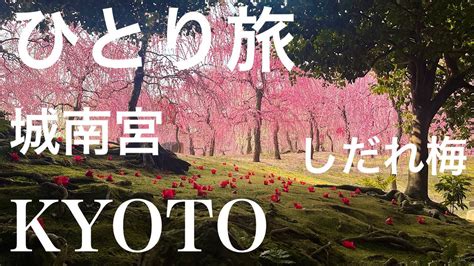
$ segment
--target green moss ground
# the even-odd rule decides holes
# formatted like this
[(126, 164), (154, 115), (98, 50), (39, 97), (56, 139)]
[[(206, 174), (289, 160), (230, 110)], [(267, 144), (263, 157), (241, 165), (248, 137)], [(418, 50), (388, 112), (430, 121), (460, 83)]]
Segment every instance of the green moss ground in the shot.
[[(181, 180), (179, 175), (129, 167), (129, 163), (114, 157), (110, 162), (105, 157), (87, 157), (86, 162), (78, 164), (73, 162), (71, 157), (53, 156), (58, 165), (31, 165), (25, 157), (18, 163), (9, 162), (7, 152), (0, 155), (0, 171), (16, 171), (39, 174), (49, 178), (60, 175), (70, 176), (71, 181), (83, 179), (87, 169), (93, 169), (95, 176), (94, 181), (79, 185), (70, 193), (98, 195), (110, 189), (110, 197), (115, 202), (103, 212), (93, 228), (93, 247), (99, 249), (99, 253), (74, 253), (74, 249), (79, 247), (81, 234), (73, 218), (69, 213), (56, 217), (54, 208), (43, 217), (46, 231), (63, 237), (68, 241), (69, 249), (67, 263), (75, 265), (127, 265), (134, 264), (153, 265), (243, 265), (272, 264), (259, 255), (266, 250), (275, 255), (280, 249), (289, 253), (284, 256), (273, 255), (273, 263), (282, 258), (300, 265), (312, 265), (320, 263), (337, 264), (379, 265), (391, 258), (413, 265), (423, 264), (443, 255), (436, 253), (421, 253), (390, 245), (356, 241), (356, 250), (347, 249), (340, 245), (341, 239), (367, 233), (371, 227), (395, 234), (403, 232), (409, 235), (410, 242), (418, 246), (432, 246), (442, 248), (450, 242), (457, 245), (457, 255), (469, 254), (474, 248), (474, 225), (456, 217), (449, 217), (446, 222), (427, 217), (425, 225), (417, 224), (415, 215), (400, 213), (398, 206), (365, 194), (350, 199), (351, 206), (343, 205), (336, 192), (325, 188), (317, 188), (314, 193), (308, 192), (307, 187), (313, 184), (358, 184), (362, 176), (355, 173), (348, 176), (341, 174), (341, 164), (326, 175), (314, 177), (304, 171), (303, 155), (284, 155), (283, 161), (275, 161), (265, 157), (263, 163), (251, 163), (248, 157), (212, 157), (179, 156), (193, 164), (187, 176), (201, 175), (197, 182), (202, 185), (212, 185), (214, 189), (207, 197), (213, 201), (214, 218), (208, 218), (206, 211), (198, 207), (196, 211), (196, 247), (203, 249), (202, 253), (188, 254), (178, 253), (176, 249), (183, 248), (184, 232), (183, 208), (178, 207), (169, 218), (165, 218), (166, 204), (161, 198), (162, 190)], [(163, 230), (160, 242), (153, 250), (143, 255), (129, 253), (122, 250), (114, 240), (112, 229), (112, 220), (116, 207), (127, 199), (136, 197), (135, 192), (147, 192), (154, 196), (152, 200), (162, 214)], [(224, 248), (217, 237), (216, 224), (218, 213), (224, 204), (235, 198), (248, 198), (256, 201), (265, 211), (268, 225), (265, 240), (258, 250), (248, 254), (237, 254), (229, 252)], [(24, 261), (25, 254), (12, 254), (5, 248), (15, 244), (11, 234), (15, 225), (15, 206), (10, 199), (35, 199), (44, 198), (44, 193), (37, 184), (30, 186), (10, 186), (0, 187), (0, 248), (0, 258), (7, 262)], [(146, 245), (150, 231), (150, 220), (147, 209), (141, 205), (131, 205), (126, 214), (125, 231), (128, 243), (132, 248), (141, 249)], [(253, 240), (254, 219), (250, 208), (244, 204), (237, 204), (232, 210), (230, 221), (230, 235), (235, 246), (246, 249)], [(263, 184), (264, 176), (272, 173), (276, 176), (296, 178), (288, 193), (282, 193), (280, 203), (271, 203), (270, 196), (275, 190), (282, 187), (279, 181), (267, 186)], [(183, 181), (185, 187), (177, 189), (176, 199), (192, 199), (199, 198), (190, 183)], [(219, 188), (220, 181), (229, 179), (229, 171), (237, 178), (237, 189)], [(330, 248), (313, 257), (309, 255), (328, 242), (333, 243)], [(30, 217), (41, 209), (41, 204), (34, 202), (29, 206)], [(250, 171), (255, 172), (250, 184), (240, 177)], [(97, 176), (113, 174), (114, 182), (110, 183)], [(126, 180), (133, 182), (131, 187), (121, 187), (117, 183)], [(393, 226), (385, 225), (384, 220), (390, 216), (395, 221)], [(153, 185), (152, 181), (158, 173), (164, 178)], [(472, 157), (468, 163), (468, 175), (472, 175)], [(11, 176), (11, 180), (28, 181), (28, 178)], [(303, 209), (299, 210), (293, 207), (294, 202), (302, 203)], [(327, 199), (322, 197), (323, 192), (330, 192), (331, 197)], [(398, 182), (402, 187), (405, 181), (403, 175)], [(217, 169), (217, 175), (210, 174), (211, 168)], [(233, 164), (239, 165), (239, 172), (234, 171)], [(117, 173), (122, 169), (126, 173), (123, 177)], [(94, 213), (90, 211), (86, 214), (90, 219)], [(431, 191), (433, 199), (440, 196)], [(140, 178), (133, 175), (140, 170)], [(348, 197), (349, 191), (340, 191)], [(195, 167), (203, 165), (204, 171)], [(308, 183), (303, 186), (300, 181)]]

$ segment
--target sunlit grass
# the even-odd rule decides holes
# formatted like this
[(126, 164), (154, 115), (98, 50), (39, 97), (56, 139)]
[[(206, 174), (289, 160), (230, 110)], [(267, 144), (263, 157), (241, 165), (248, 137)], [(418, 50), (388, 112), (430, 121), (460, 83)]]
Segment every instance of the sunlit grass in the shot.
[[(308, 192), (308, 187), (315, 184), (344, 184), (361, 185), (362, 178), (375, 176), (359, 173), (354, 166), (349, 174), (342, 173), (345, 162), (345, 154), (336, 154), (337, 159), (335, 165), (326, 174), (314, 175), (306, 171), (304, 163), (304, 154), (283, 154), (281, 160), (274, 160), (268, 155), (264, 154), (260, 163), (251, 162), (251, 156), (222, 156), (210, 157), (192, 156), (180, 154), (179, 156), (192, 164), (190, 170), (185, 176), (157, 171), (149, 171), (138, 167), (125, 167), (126, 163), (117, 156), (110, 161), (102, 157), (89, 156), (84, 163), (73, 163), (70, 156), (54, 156), (56, 161), (67, 160), (71, 161), (70, 166), (50, 165), (31, 165), (25, 160), (15, 163), (0, 160), (2, 169), (14, 169), (26, 172), (39, 173), (51, 178), (57, 175), (68, 175), (71, 179), (83, 178), (88, 169), (93, 169), (95, 183), (82, 185), (80, 191), (92, 191), (107, 188), (111, 189), (111, 198), (115, 199), (138, 192), (146, 192), (154, 196), (153, 202), (164, 216), (166, 205), (161, 196), (162, 190), (171, 188), (173, 182), (183, 182), (184, 186), (176, 188), (176, 199), (190, 199), (201, 198), (188, 180), (193, 176), (201, 176), (195, 180), (200, 185), (211, 185), (214, 189), (208, 192), (207, 198), (212, 200), (215, 218), (208, 218), (206, 212), (196, 211), (196, 224), (211, 220), (215, 222), (219, 211), (226, 202), (238, 198), (246, 198), (254, 200), (267, 212), (272, 208), (278, 213), (278, 217), (267, 217), (270, 230), (287, 226), (305, 234), (316, 234), (324, 241), (337, 241), (342, 238), (363, 233), (371, 226), (396, 233), (402, 231), (410, 234), (416, 243), (426, 243), (426, 239), (449, 240), (458, 243), (462, 252), (472, 249), (469, 243), (474, 243), (474, 225), (464, 225), (450, 224), (427, 217), (428, 226), (416, 224), (416, 215), (402, 213), (389, 202), (376, 199), (367, 195), (350, 197), (350, 206), (343, 205), (336, 191), (317, 187), (314, 193)], [(113, 209), (105, 211), (94, 230), (93, 240), (98, 249), (102, 250), (100, 259), (117, 262), (134, 262), (133, 254), (125, 254), (115, 244), (111, 230), (111, 220), (113, 216)], [(356, 251), (348, 250), (337, 244), (333, 248), (357, 262), (379, 254), (388, 254), (403, 261), (412, 261), (420, 258), (420, 254), (400, 250), (387, 246), (360, 244)], [(139, 247), (146, 243), (149, 227), (146, 208), (142, 207), (132, 207), (128, 213), (127, 236), (131, 245)], [(45, 217), (48, 230), (67, 238), (71, 247), (80, 244), (80, 234), (77, 234), (77, 225), (71, 217), (57, 219)], [(12, 204), (7, 204), (11, 198), (37, 197), (39, 188), (30, 189), (26, 187), (10, 188), (0, 188), (1, 210), (12, 213)], [(315, 244), (290, 236), (277, 241), (268, 235), (261, 249), (279, 248), (291, 246), (290, 250), (301, 251)], [(163, 231), (182, 229), (183, 217), (179, 208), (173, 212), (168, 225)], [(281, 201), (273, 204), (270, 199), (276, 188), (282, 190), (282, 180), (295, 180), (288, 193), (282, 192)], [(406, 157), (400, 161), (399, 189), (403, 191), (406, 184)], [(98, 257), (93, 254), (80, 255), (72, 253), (75, 262), (84, 262), (90, 260), (97, 261)], [(381, 165), (382, 175), (389, 175), (388, 169), (383, 168), (383, 158), (368, 159), (368, 165)], [(233, 210), (233, 214), (248, 216), (253, 214), (246, 208), (237, 205)], [(236, 188), (219, 188), (219, 182), (235, 178)], [(235, 232), (247, 246), (251, 240), (246, 233), (234, 226)], [(323, 164), (329, 153), (317, 153), (313, 164), (317, 166)], [(430, 177), (430, 196), (434, 199), (441, 199), (432, 187), (437, 181), (437, 177)], [(473, 157), (467, 161), (468, 168), (465, 174), (473, 178)], [(264, 186), (264, 181), (273, 173), (275, 182)], [(122, 187), (117, 182), (126, 180), (132, 182), (131, 187)], [(395, 224), (391, 226), (384, 224), (386, 217), (393, 217)], [(104, 176), (113, 175), (113, 182), (108, 182), (99, 176)], [(303, 210), (296, 210), (293, 205), (296, 201), (303, 206)], [(321, 196), (327, 191), (332, 195), (326, 199)], [(255, 172), (248, 180), (244, 177), (250, 172)], [(348, 198), (350, 191), (341, 191)], [(156, 175), (162, 176), (162, 180), (155, 180)], [(474, 200), (472, 191), (469, 196), (469, 200)], [(216, 174), (211, 174), (211, 169), (216, 169)], [(120, 170), (124, 170), (124, 175), (119, 174)], [(236, 172), (234, 165), (239, 167)]]

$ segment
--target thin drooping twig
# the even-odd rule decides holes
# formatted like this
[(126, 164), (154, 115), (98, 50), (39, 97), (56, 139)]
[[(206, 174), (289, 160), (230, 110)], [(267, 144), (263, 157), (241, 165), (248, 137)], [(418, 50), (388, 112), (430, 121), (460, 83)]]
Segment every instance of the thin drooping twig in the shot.
[(332, 243), (333, 242), (328, 242), (328, 243), (322, 246), (312, 253), (311, 252), (311, 257), (313, 257), (313, 258), (321, 253), (321, 252), (326, 250), (331, 247)]

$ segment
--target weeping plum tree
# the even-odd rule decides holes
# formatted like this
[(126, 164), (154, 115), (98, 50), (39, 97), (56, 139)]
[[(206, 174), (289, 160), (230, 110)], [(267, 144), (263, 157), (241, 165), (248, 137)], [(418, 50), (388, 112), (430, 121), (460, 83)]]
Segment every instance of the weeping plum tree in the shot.
[[(128, 111), (135, 111), (138, 103), (147, 74), (146, 61), (149, 52), (149, 44), (153, 36), (159, 36), (164, 35), (167, 27), (167, 17), (169, 8), (172, 7), (178, 8), (178, 17), (190, 11), (200, 11), (204, 13), (208, 12), (211, 5), (215, 4), (217, 1), (209, 1), (205, 0), (189, 1), (176, 0), (162, 1), (128, 0), (119, 1), (107, 0), (98, 1), (94, 0), (74, 1), (59, 1), (43, 0), (31, 1), (21, 0), (13, 1), (5, 0), (0, 2), (0, 20), (7, 21), (14, 19), (15, 12), (31, 12), (39, 10), (46, 14), (61, 11), (63, 17), (68, 25), (79, 25), (84, 29), (90, 33), (105, 34), (107, 31), (102, 10), (106, 8), (112, 8), (116, 27), (120, 28), (137, 23), (139, 24), (141, 30), (141, 34), (135, 34), (127, 37), (137, 48), (139, 57), (141, 58), (142, 66), (136, 68), (133, 79), (133, 87), (128, 105)], [(192, 34), (200, 30), (197, 24), (191, 23), (187, 23), (182, 32), (185, 34)], [(159, 164), (164, 164), (173, 163), (165, 159), (167, 152), (160, 145), (160, 152), (162, 155)], [(177, 164), (183, 164), (185, 162), (180, 162)]]
[[(146, 74), (145, 61), (149, 48), (149, 42), (154, 35), (166, 35), (168, 9), (172, 7), (178, 8), (178, 17), (190, 11), (200, 11), (204, 13), (208, 12), (211, 5), (217, 1), (207, 1), (203, 0), (191, 1), (174, 0), (162, 1), (128, 0), (120, 1), (106, 0), (98, 1), (94, 0), (76, 1), (53, 1), (49, 0), (27, 1), (23, 0), (15, 1), (10, 1), (6, 0), (1, 3), (3, 7), (0, 12), (0, 19), (8, 20), (14, 18), (14, 12), (29, 12), (41, 10), (44, 13), (53, 13), (61, 10), (64, 20), (70, 25), (79, 25), (90, 33), (94, 33), (103, 34), (107, 32), (102, 10), (106, 8), (112, 8), (116, 27), (120, 28), (137, 23), (140, 24), (141, 34), (132, 35), (127, 37), (138, 47), (138, 55), (142, 61), (142, 66), (136, 68), (133, 83), (133, 88), (128, 107), (129, 111), (134, 111), (137, 105), (139, 99)], [(185, 27), (184, 32), (190, 33), (194, 30), (200, 31), (198, 26), (188, 22), (188, 27)]]
[(425, 167), (418, 173), (410, 173), (406, 193), (411, 198), (429, 201), (428, 190), (428, 167), (426, 163), (428, 155), (428, 131), (435, 115), (442, 112), (448, 116), (445, 121), (453, 131), (463, 133), (472, 132), (472, 122), (473, 113), (472, 102), (473, 89), (473, 48), (474, 50), (472, 19), (474, 8), (470, 0), (441, 1), (409, 0), (376, 0), (372, 1), (352, 0), (317, 0), (313, 1), (299, 0), (275, 0), (271, 1), (261, 1), (256, 5), (252, 5), (251, 1), (238, 1), (253, 7), (252, 14), (259, 13), (265, 5), (272, 6), (275, 13), (293, 13), (298, 23), (290, 24), (288, 30), (295, 38), (290, 45), (289, 54), (299, 67), (307, 72), (331, 81), (352, 80), (365, 75), (373, 69), (379, 76), (388, 74), (396, 68), (406, 70), (408, 74), (412, 101), (412, 112), (415, 117), (410, 141), (417, 146), (417, 163), (423, 163)]

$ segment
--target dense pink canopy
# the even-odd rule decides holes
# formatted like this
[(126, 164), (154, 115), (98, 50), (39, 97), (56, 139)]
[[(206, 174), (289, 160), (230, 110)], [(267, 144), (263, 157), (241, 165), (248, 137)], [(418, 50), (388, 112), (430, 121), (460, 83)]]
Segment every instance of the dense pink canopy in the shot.
[[(341, 150), (349, 134), (366, 142), (368, 138), (376, 135), (385, 143), (396, 134), (396, 113), (386, 97), (371, 94), (370, 88), (376, 79), (370, 75), (342, 88), (329, 84), (321, 80), (307, 77), (298, 77), (295, 81), (290, 80), (288, 72), (276, 58), (272, 58), (271, 73), (261, 74), (261, 52), (257, 50), (252, 71), (229, 71), (226, 65), (232, 52), (234, 29), (222, 19), (224, 10), (219, 10), (209, 16), (213, 31), (212, 47), (205, 61), (193, 68), (179, 71), (173, 66), (172, 61), (193, 54), (199, 47), (200, 37), (183, 36), (179, 38), (176, 50), (171, 51), (166, 48), (166, 38), (155, 36), (151, 39), (145, 65), (146, 73), (144, 87), (138, 105), (146, 110), (163, 112), (163, 124), (156, 127), (161, 142), (179, 141), (183, 143), (183, 151), (187, 151), (191, 138), (197, 151), (210, 148), (211, 138), (216, 142), (216, 153), (241, 153), (245, 148), (247, 134), (253, 127), (256, 117), (262, 117), (262, 140), (264, 151), (273, 150), (271, 131), (278, 124), (282, 136), (287, 135), (291, 141), (303, 148), (304, 139), (309, 136), (309, 120), (313, 119), (320, 133), (320, 139), (324, 148), (328, 149), (328, 136), (333, 140), (336, 149)], [(92, 58), (92, 48), (98, 37), (87, 33), (80, 28), (73, 28), (81, 38), (74, 47), (65, 41), (61, 59), (53, 66), (44, 70), (33, 70), (14, 60), (0, 59), (0, 108), (13, 113), (14, 107), (22, 107), (25, 114), (37, 114), (42, 107), (55, 108), (61, 113), (66, 110), (82, 110), (85, 106), (95, 110), (107, 110), (112, 112), (109, 132), (111, 141), (122, 135), (121, 127), (115, 124), (115, 111), (126, 111), (133, 86), (134, 69), (113, 69), (100, 67)], [(123, 40), (106, 46), (105, 55), (111, 58), (126, 58), (136, 56), (137, 47), (129, 41)], [(40, 33), (36, 33), (38, 41), (31, 44), (31, 52), (37, 59), (49, 54), (52, 44), (41, 40)], [(5, 34), (13, 38), (2, 46), (15, 54), (16, 40), (22, 25), (12, 23)], [(266, 85), (260, 113), (255, 108), (255, 87)], [(282, 141), (281, 150), (289, 150), (286, 140)], [(245, 48), (240, 58), (245, 58)]]

